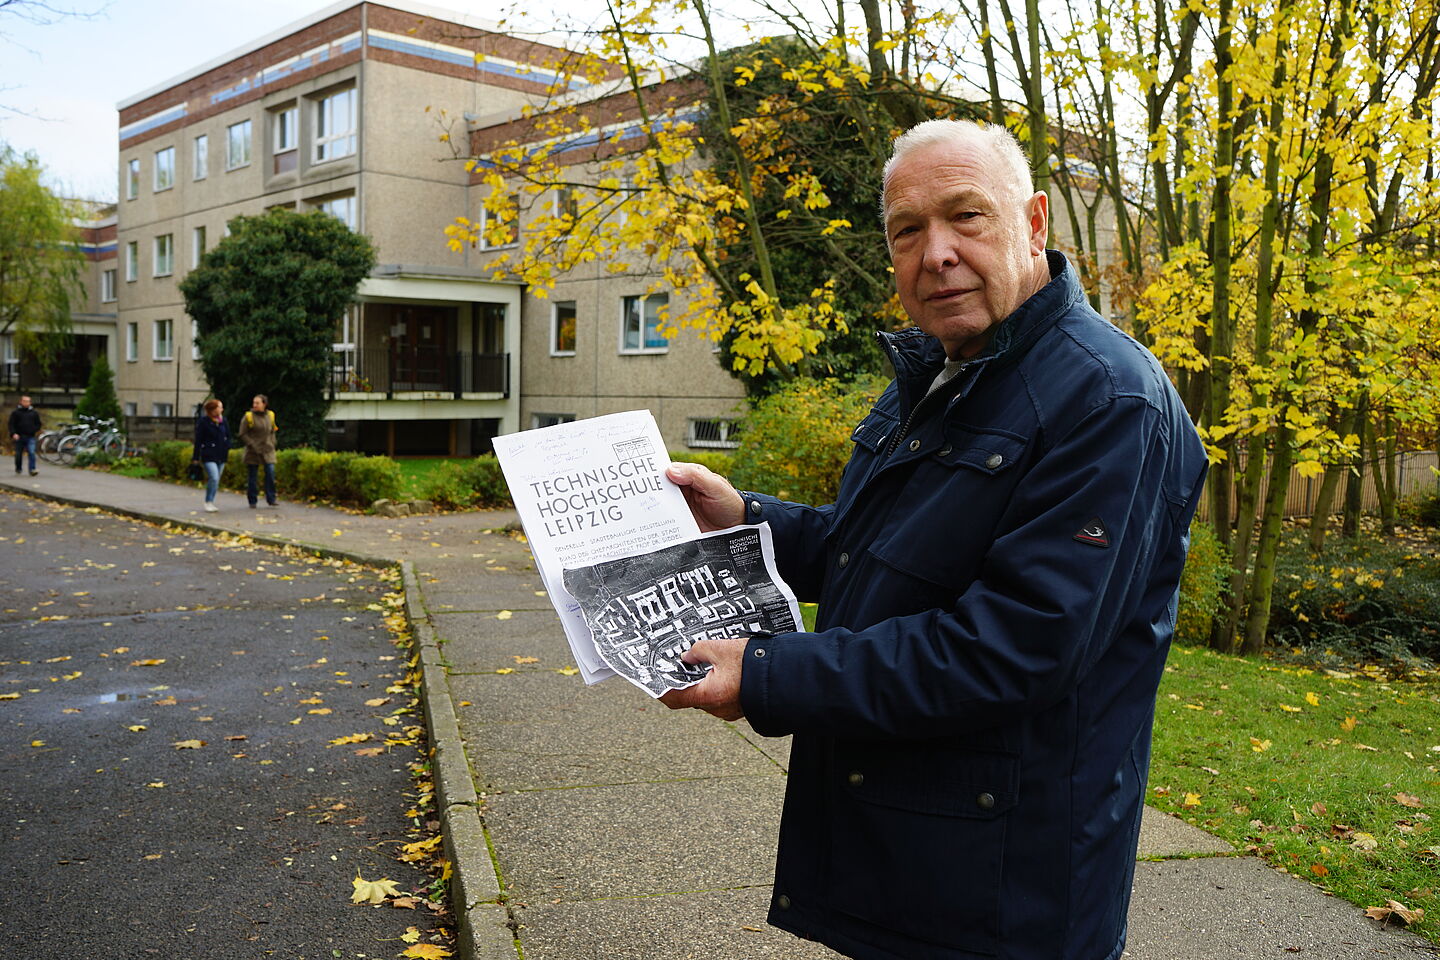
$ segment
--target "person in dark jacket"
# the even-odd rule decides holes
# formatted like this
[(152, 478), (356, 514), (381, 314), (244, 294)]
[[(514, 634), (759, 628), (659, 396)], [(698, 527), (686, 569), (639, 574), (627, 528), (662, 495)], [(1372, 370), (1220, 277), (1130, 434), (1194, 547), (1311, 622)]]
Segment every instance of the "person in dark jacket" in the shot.
[(33, 407), (31, 396), (21, 395), (18, 407), (11, 412), (8, 423), (8, 429), (14, 445), (15, 471), (17, 475), (22, 473), (24, 454), (28, 451), (29, 476), (37, 476), (36, 447), (36, 438), (42, 428), (40, 413)]
[(204, 402), (202, 416), (197, 418), (193, 448), (193, 460), (204, 468), (206, 480), (204, 508), (207, 512), (216, 512), (218, 508), (215, 502), (223, 469), (227, 461), (231, 443), (229, 427), (223, 416), (223, 402), (213, 398)]
[(817, 508), (739, 491), (697, 464), (671, 466), (703, 530), (768, 520), (781, 573), (800, 598), (819, 601), (817, 631), (698, 642), (685, 659), (713, 665), (705, 681), (662, 698), (671, 707), (697, 707), (726, 718), (745, 717), (762, 736), (794, 735), (769, 919), (772, 924), (861, 960), (1114, 960), (1122, 954), (1146, 780), (1155, 695), (1171, 640), (1190, 524), (1206, 473), (1206, 454), (1179, 398), (1152, 354), (1095, 313), (1065, 256), (1047, 249), (1048, 199), (1032, 189), (1024, 153), (1003, 128), (956, 121), (929, 121), (899, 137), (884, 176), (883, 215), (900, 299), (916, 327), (878, 336), (896, 377), (853, 433), (854, 448), (834, 504)]

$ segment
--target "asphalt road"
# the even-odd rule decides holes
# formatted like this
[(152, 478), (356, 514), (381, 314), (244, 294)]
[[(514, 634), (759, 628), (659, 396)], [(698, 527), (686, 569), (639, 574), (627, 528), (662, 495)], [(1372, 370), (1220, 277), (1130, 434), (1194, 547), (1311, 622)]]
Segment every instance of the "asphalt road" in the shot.
[[(385, 689), (404, 676), (405, 663), (373, 605), (389, 588), (374, 570), (305, 558), (0, 494), (0, 812), (0, 858), (5, 894), (0, 909), (0, 955), (132, 960), (154, 956), (226, 960), (396, 957), (408, 945), (400, 939), (410, 925), (431, 933), (440, 919), (429, 910), (351, 904), (352, 878), (395, 880), (401, 891), (422, 889), (429, 879), (419, 868), (396, 861), (415, 791), (407, 764), (420, 756), (416, 746), (374, 747), (419, 721), (413, 715), (382, 721), (410, 698)], [(331, 746), (331, 739), (370, 732), (369, 742)]]

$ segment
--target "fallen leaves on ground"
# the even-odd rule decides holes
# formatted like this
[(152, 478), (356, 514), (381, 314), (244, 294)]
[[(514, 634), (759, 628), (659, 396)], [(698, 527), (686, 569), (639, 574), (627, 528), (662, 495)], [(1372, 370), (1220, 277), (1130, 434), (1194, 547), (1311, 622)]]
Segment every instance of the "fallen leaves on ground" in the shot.
[(1423, 919), (1425, 915), (1425, 910), (1418, 908), (1412, 909), (1397, 901), (1390, 898), (1384, 906), (1372, 906), (1365, 909), (1366, 916), (1383, 922), (1392, 917), (1397, 918), (1407, 925), (1413, 924)]
[(366, 732), (338, 737), (328, 742), (332, 745), (346, 745), (368, 741), (373, 739), (373, 734)]
[(130, 666), (157, 666), (165, 663), (166, 659), (161, 658), (157, 659), (150, 659), (136, 660), (131, 662)]
[(199, 749), (206, 745), (206, 741), (195, 739), (172, 742), (172, 746), (178, 749)]
[(404, 951), (400, 956), (410, 958), (417, 958), (417, 960), (442, 960), (453, 955), (451, 951), (442, 946), (431, 944), (415, 944)]
[(380, 904), (384, 902), (387, 897), (401, 897), (401, 892), (396, 887), (396, 882), (386, 878), (375, 881), (367, 881), (358, 876), (352, 882), (354, 890), (351, 897), (351, 902), (360, 903)]

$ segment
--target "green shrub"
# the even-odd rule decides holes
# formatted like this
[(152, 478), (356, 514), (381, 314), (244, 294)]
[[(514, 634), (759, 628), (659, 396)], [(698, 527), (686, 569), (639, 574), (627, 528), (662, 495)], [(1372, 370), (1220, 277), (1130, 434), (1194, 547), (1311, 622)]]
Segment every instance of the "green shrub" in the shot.
[(276, 481), (277, 489), (290, 490), (296, 489), (298, 484), (298, 473), (299, 465), (305, 453), (310, 452), (305, 448), (288, 448), (278, 450), (276, 456)]
[(323, 499), (330, 490), (329, 466), (336, 454), (328, 452), (318, 452), (306, 449), (302, 451), (297, 467), (293, 495), (300, 498), (311, 499)]
[(402, 473), (399, 463), (387, 457), (362, 457), (349, 461), (347, 483), (355, 503), (366, 506), (380, 499), (394, 499), (399, 496), (402, 482)]
[(738, 488), (768, 493), (785, 499), (814, 504), (831, 503), (836, 497), (841, 471), (852, 452), (851, 434), (886, 386), (885, 379), (871, 375), (850, 381), (798, 379), (756, 403), (744, 420), (739, 447), (734, 454), (730, 479)]
[(720, 451), (706, 451), (684, 450), (682, 451), (670, 451), (669, 456), (672, 462), (684, 462), (695, 463), (705, 466), (718, 475), (729, 478), (734, 465), (734, 458), (731, 454)]
[(155, 442), (146, 450), (145, 458), (157, 468), (158, 477), (173, 480), (185, 480), (192, 457), (192, 443), (175, 440)]
[(1220, 609), (1232, 571), (1228, 552), (1222, 544), (1209, 524), (1196, 520), (1190, 526), (1191, 541), (1181, 581), (1178, 613), (1175, 634), (1177, 641), (1204, 645), (1208, 640), (1213, 618)]
[(88, 467), (93, 466), (108, 467), (116, 462), (117, 458), (103, 449), (97, 448), (87, 448), (77, 453), (73, 464), (78, 467)]
[(419, 482), (421, 497), (447, 508), (483, 507), (492, 508), (504, 508), (513, 506), (499, 463), (493, 454), (485, 454), (469, 460), (447, 462), (439, 465)]
[(1412, 495), (1398, 500), (1396, 507), (1398, 518), (1407, 525), (1419, 525), (1440, 528), (1440, 494), (1432, 492)]
[(244, 453), (243, 448), (233, 448), (228, 451), (226, 464), (222, 472), (221, 483), (222, 488), (242, 491), (246, 488), (247, 472), (243, 461)]
[(1410, 546), (1376, 539), (1328, 537), (1322, 554), (1310, 554), (1305, 531), (1286, 534), (1278, 553), (1269, 636), (1277, 646), (1300, 647), (1320, 662), (1440, 660), (1440, 558), (1413, 550)]

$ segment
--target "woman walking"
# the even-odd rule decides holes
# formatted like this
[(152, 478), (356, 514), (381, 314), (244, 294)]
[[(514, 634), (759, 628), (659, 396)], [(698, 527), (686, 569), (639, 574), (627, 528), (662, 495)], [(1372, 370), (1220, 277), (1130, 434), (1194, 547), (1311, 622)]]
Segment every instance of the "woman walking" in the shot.
[(213, 398), (206, 401), (203, 406), (204, 415), (196, 420), (193, 460), (201, 464), (205, 472), (206, 486), (204, 508), (208, 513), (218, 511), (215, 501), (222, 470), (227, 460), (230, 447), (230, 433), (228, 425), (223, 417), (223, 403)]

